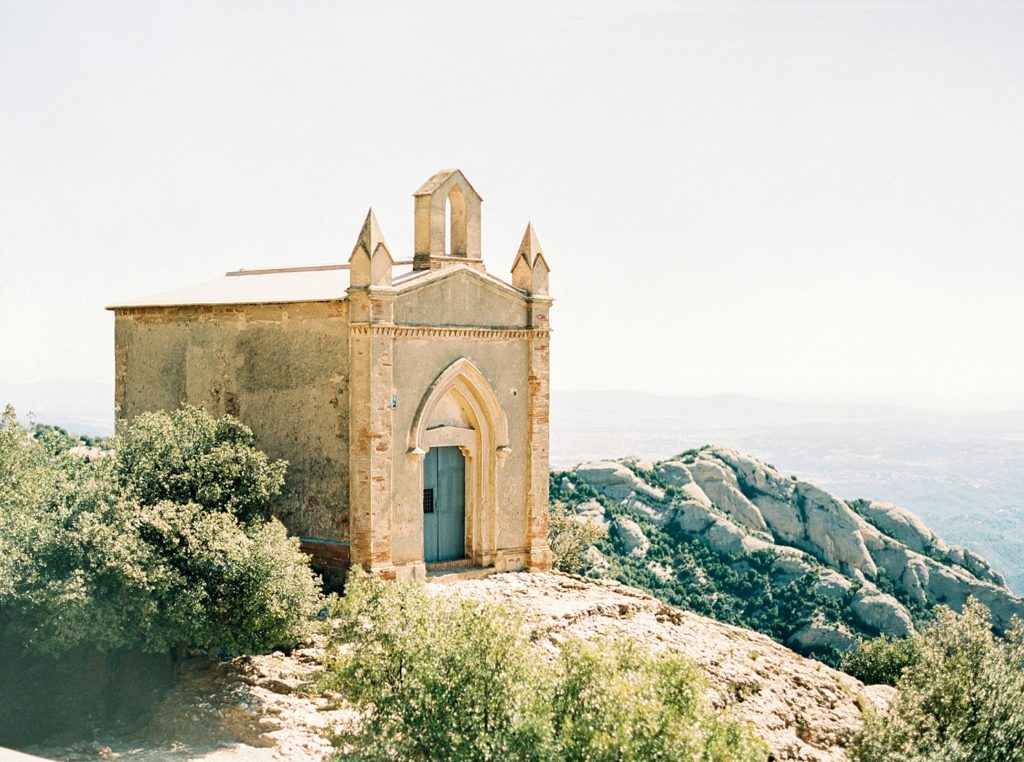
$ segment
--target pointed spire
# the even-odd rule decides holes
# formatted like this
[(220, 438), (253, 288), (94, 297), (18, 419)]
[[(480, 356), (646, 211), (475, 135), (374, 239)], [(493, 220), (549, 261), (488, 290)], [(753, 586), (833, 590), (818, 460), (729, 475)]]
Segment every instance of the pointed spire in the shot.
[(542, 253), (542, 249), (535, 231), (532, 225), (529, 221), (517, 254), (524, 258), (527, 264), (532, 268), (538, 255)]
[(549, 270), (536, 232), (530, 221), (526, 229), (512, 268), (512, 278), (513, 286), (529, 292), (543, 294), (547, 293), (547, 275)]
[(372, 208), (370, 208), (361, 229), (349, 261), (350, 277), (350, 285), (358, 287), (373, 285), (390, 285), (391, 279), (392, 258)]
[(357, 239), (356, 245), (353, 250), (353, 257), (356, 251), (361, 245), (367, 254), (371, 256), (376, 250), (379, 244), (383, 244), (387, 249), (379, 224), (371, 207), (368, 212)]

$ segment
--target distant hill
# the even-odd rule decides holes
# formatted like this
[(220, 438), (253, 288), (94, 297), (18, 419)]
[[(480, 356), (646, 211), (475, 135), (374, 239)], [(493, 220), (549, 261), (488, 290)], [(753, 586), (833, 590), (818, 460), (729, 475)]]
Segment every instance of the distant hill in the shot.
[(704, 446), (655, 463), (636, 458), (590, 463), (551, 475), (551, 495), (581, 519), (605, 523), (610, 536), (587, 552), (588, 573), (644, 588), (672, 604), (722, 621), (756, 629), (803, 653), (834, 659), (838, 652), (853, 646), (858, 636), (907, 636), (930, 618), (933, 607), (941, 603), (959, 610), (971, 595), (989, 607), (996, 627), (1006, 629), (1015, 615), (1024, 618), (1024, 601), (1006, 587), (1003, 579), (981, 556), (947, 543), (911, 513), (891, 504), (867, 500), (845, 501), (812, 484), (730, 449)]
[(1010, 588), (1024, 594), (1024, 411), (962, 415), (888, 406), (830, 405), (787, 403), (727, 395), (697, 398), (670, 397), (628, 392), (555, 392), (552, 401), (552, 467), (563, 467), (628, 453), (656, 460), (709, 443), (730, 447), (776, 465), (784, 474), (794, 473), (842, 497), (894, 502), (920, 516), (938, 534), (981, 555), (1005, 576)]

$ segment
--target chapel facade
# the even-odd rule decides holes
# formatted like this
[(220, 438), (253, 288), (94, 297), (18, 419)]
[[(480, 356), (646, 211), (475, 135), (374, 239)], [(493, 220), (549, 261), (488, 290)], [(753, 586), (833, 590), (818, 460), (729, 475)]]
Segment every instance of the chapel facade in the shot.
[(184, 403), (202, 405), (216, 415), (230, 413), (251, 427), (262, 450), (289, 463), (285, 489), (273, 510), (320, 565), (339, 572), (354, 563), (388, 579), (422, 579), (432, 570), (465, 567), (506, 570), (551, 568), (547, 537), (549, 449), (549, 321), (548, 266), (534, 230), (528, 224), (507, 283), (486, 271), (481, 249), (481, 198), (460, 170), (438, 171), (414, 193), (414, 250), (411, 257), (396, 258), (385, 241), (371, 208), (347, 264), (232, 271), (220, 279), (109, 307), (115, 314), (115, 408), (119, 421), (149, 410), (172, 410)]

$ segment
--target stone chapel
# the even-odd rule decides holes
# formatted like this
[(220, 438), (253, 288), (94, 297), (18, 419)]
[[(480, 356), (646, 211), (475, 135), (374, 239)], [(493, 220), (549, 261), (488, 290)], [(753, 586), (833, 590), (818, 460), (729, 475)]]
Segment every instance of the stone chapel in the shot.
[(216, 415), (230, 413), (251, 427), (261, 450), (289, 462), (285, 488), (273, 510), (320, 566), (338, 572), (355, 563), (388, 579), (422, 579), (434, 570), (544, 570), (551, 567), (547, 538), (549, 449), (549, 325), (548, 264), (530, 224), (513, 259), (510, 284), (486, 271), (481, 249), (481, 197), (458, 168), (437, 172), (414, 193), (414, 250), (411, 258), (395, 258), (370, 209), (347, 264), (230, 271), (222, 278), (109, 307), (115, 314), (115, 410), (120, 421), (147, 410), (175, 409), (182, 403), (202, 405)]

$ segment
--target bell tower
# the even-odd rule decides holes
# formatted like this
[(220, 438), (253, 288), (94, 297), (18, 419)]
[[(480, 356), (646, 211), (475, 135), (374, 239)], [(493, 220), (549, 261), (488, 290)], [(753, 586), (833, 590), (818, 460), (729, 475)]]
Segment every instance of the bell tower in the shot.
[(481, 248), (481, 198), (459, 169), (446, 169), (435, 173), (414, 194), (414, 270), (438, 269), (449, 263), (465, 263), (483, 271)]

